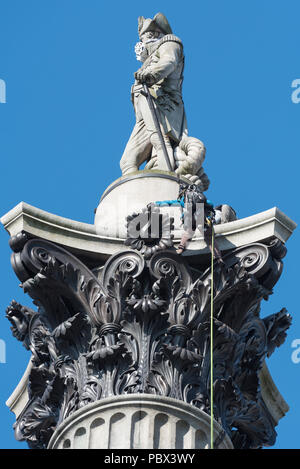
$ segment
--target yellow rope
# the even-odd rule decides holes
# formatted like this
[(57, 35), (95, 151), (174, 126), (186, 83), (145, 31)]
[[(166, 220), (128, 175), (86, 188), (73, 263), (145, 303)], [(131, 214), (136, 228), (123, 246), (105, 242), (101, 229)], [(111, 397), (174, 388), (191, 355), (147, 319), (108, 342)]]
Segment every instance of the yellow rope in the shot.
[(212, 225), (210, 221), (212, 230), (211, 245), (211, 292), (210, 315), (210, 400), (211, 406), (210, 404), (211, 409), (210, 422), (211, 431), (210, 438), (210, 448), (214, 450), (214, 439), (213, 432), (214, 428), (213, 421), (214, 423), (213, 406), (213, 311), (214, 313), (213, 306), (214, 284), (214, 230)]

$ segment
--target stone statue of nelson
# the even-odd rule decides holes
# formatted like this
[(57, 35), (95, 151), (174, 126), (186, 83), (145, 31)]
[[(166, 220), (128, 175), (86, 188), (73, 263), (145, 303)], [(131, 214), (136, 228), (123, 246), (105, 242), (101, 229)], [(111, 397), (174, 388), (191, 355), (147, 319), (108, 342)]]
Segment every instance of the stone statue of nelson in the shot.
[(149, 88), (160, 124), (172, 168), (175, 168), (173, 149), (180, 141), (183, 135), (187, 133), (185, 113), (182, 98), (182, 88), (184, 61), (183, 46), (181, 40), (173, 34), (170, 26), (164, 14), (158, 13), (153, 19), (141, 17), (138, 20), (138, 28), (140, 41), (135, 48), (137, 59), (144, 63), (135, 74), (135, 83), (132, 88), (132, 99), (136, 116), (136, 123), (126, 147), (120, 163), (122, 174), (126, 174), (136, 171), (143, 162), (148, 161), (147, 169), (156, 169), (167, 170), (166, 164), (161, 143), (156, 129), (153, 120), (146, 97), (141, 93), (143, 89), (141, 83), (146, 82)]

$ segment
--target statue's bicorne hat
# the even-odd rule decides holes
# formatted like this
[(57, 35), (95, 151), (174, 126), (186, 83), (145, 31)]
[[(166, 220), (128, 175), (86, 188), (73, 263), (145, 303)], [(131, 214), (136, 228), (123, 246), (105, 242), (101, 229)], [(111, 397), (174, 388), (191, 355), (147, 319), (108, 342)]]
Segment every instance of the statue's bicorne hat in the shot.
[(138, 32), (140, 37), (146, 32), (151, 31), (155, 31), (159, 30), (160, 31), (164, 34), (172, 34), (172, 30), (166, 17), (161, 13), (157, 13), (154, 17), (153, 19), (149, 18), (145, 18), (141, 16), (138, 19)]

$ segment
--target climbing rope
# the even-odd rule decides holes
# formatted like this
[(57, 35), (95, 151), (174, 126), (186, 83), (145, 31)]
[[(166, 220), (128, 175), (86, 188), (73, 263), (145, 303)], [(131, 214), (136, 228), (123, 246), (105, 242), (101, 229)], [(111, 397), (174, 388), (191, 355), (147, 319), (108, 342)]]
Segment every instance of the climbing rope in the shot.
[(214, 231), (212, 223), (211, 229), (212, 227), (211, 234), (211, 291), (210, 314), (210, 406), (211, 410), (210, 414), (210, 427), (211, 431), (210, 438), (210, 446), (212, 450), (214, 448), (213, 433), (214, 428), (213, 421), (214, 423), (213, 406), (213, 311), (214, 313), (213, 306), (214, 282)]

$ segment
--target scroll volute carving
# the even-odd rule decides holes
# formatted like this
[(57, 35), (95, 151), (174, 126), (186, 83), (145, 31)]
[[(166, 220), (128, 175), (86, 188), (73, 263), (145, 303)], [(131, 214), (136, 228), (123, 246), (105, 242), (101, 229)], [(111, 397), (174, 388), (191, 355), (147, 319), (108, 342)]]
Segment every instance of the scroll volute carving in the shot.
[(223, 257), (224, 263), (216, 263), (214, 267), (214, 289), (211, 293), (211, 270), (199, 271), (194, 267), (192, 276), (184, 259), (171, 250), (159, 250), (149, 257), (131, 249), (111, 256), (103, 268), (100, 280), (78, 259), (62, 248), (42, 240), (19, 237), (13, 245), (12, 263), (24, 289), (33, 299), (38, 312), (14, 302), (7, 308), (7, 316), (12, 326), (12, 333), (33, 353), (33, 365), (28, 386), (30, 401), (16, 422), (15, 429), (17, 438), (28, 442), (31, 447), (46, 447), (53, 431), (64, 419), (83, 406), (109, 396), (127, 393), (151, 393), (181, 400), (210, 413), (210, 304), (212, 292), (214, 301), (213, 347), (214, 365), (214, 414), (238, 448), (253, 448), (274, 442), (274, 425), (260, 394), (258, 375), (264, 360), (283, 342), (291, 320), (285, 309), (262, 320), (259, 316), (261, 300), (270, 296), (272, 286), (281, 273), (283, 249), (276, 243), (269, 245), (255, 244), (234, 250)]

